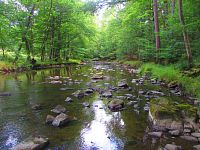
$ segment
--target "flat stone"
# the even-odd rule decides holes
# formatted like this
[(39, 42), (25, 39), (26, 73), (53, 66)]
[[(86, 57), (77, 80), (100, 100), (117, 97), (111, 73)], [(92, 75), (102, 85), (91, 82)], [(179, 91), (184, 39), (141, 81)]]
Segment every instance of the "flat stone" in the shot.
[(56, 117), (52, 123), (52, 125), (56, 127), (60, 127), (65, 125), (69, 122), (69, 118), (68, 115), (67, 115), (63, 113), (62, 113), (57, 116)]
[(60, 105), (58, 105), (53, 109), (51, 111), (57, 114), (63, 113), (66, 112), (66, 108)]
[(194, 142), (198, 142), (198, 139), (192, 136), (186, 135), (182, 136), (179, 137), (181, 138), (188, 141)]
[(182, 150), (182, 148), (183, 147), (172, 144), (166, 144), (164, 148), (164, 149), (169, 150)]
[(62, 84), (62, 81), (51, 81), (48, 83), (53, 84)]
[(54, 122), (55, 117), (51, 115), (47, 115), (45, 123), (48, 124), (52, 124), (53, 120)]
[(149, 132), (148, 135), (155, 137), (161, 138), (163, 134), (162, 132)]
[(180, 131), (178, 130), (171, 130), (173, 131), (169, 131), (170, 135), (175, 136), (179, 136), (180, 135)]
[(200, 138), (200, 133), (194, 132), (195, 133), (191, 133), (191, 135), (197, 138)]
[(49, 142), (48, 138), (44, 138), (39, 136), (37, 137), (33, 137), (29, 138), (18, 144), (18, 145), (11, 149), (14, 150), (41, 150), (45, 149), (45, 148), (49, 143)]

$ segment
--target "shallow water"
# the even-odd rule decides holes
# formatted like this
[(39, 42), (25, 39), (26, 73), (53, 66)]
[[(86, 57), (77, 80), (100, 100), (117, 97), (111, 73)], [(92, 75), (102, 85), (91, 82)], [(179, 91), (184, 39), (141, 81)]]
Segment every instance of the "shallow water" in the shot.
[[(49, 149), (62, 150), (95, 150), (99, 149), (106, 150), (122, 150), (124, 149), (131, 150), (135, 149), (140, 150), (156, 150), (162, 147), (167, 143), (174, 142), (181, 145), (186, 149), (191, 149), (193, 144), (179, 139), (165, 138), (157, 141), (153, 145), (151, 139), (143, 141), (145, 131), (148, 126), (148, 112), (144, 111), (143, 107), (146, 102), (144, 97), (138, 94), (139, 89), (140, 90), (160, 89), (161, 90), (172, 99), (180, 101), (183, 99), (169, 94), (168, 90), (162, 87), (153, 85), (149, 83), (145, 83), (145, 85), (136, 85), (130, 82), (134, 78), (138, 78), (138, 75), (130, 74), (124, 69), (117, 64), (95, 63), (94, 64), (81, 66), (67, 66), (66, 68), (50, 69), (0, 76), (0, 92), (10, 92), (12, 96), (4, 97), (0, 97), (0, 150), (6, 150), (11, 148), (28, 137), (32, 136), (41, 135), (48, 137), (50, 141)], [(98, 87), (106, 89), (109, 85), (103, 83), (108, 83), (112, 86), (117, 86), (118, 81), (123, 79), (127, 79), (128, 85), (132, 87), (133, 91), (123, 90), (119, 90), (113, 93), (114, 96), (120, 96), (126, 94), (132, 94), (139, 98), (139, 109), (135, 109), (132, 107), (128, 107), (124, 110), (119, 112), (110, 112), (106, 105), (110, 99), (103, 98), (96, 92), (79, 100), (71, 95), (74, 92), (81, 89), (86, 89), (89, 87)], [(73, 118), (76, 117), (78, 121), (72, 121), (66, 126), (62, 128), (56, 128), (45, 124), (46, 115), (53, 113), (49, 111), (59, 104), (66, 107), (68, 115)], [(94, 72), (103, 72), (107, 79), (95, 83), (90, 80)], [(63, 84), (49, 84), (50, 80), (48, 78), (51, 76), (61, 76)], [(43, 108), (40, 110), (32, 110), (31, 107), (35, 104), (40, 104)], [(84, 108), (81, 103), (86, 102), (90, 102), (91, 106), (90, 108)], [(67, 97), (71, 97), (74, 101), (71, 103), (67, 103), (64, 101)]]

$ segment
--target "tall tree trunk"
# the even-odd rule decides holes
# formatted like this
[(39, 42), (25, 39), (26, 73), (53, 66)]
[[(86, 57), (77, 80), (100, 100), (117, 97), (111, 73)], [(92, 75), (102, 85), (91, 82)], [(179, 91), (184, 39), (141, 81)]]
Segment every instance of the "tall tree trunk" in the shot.
[(55, 54), (54, 49), (54, 17), (52, 17), (51, 22), (51, 36), (50, 49), (50, 54), (49, 58), (51, 61), (54, 57), (54, 52)]
[(42, 42), (41, 51), (41, 61), (43, 62), (45, 58), (45, 47), (46, 49), (45, 45), (49, 35), (49, 31), (50, 25), (49, 25), (52, 12), (53, 2), (52, 0), (50, 2), (50, 7), (48, 16), (46, 24), (45, 32), (44, 33), (44, 37)]
[(191, 67), (192, 65), (192, 52), (190, 46), (189, 37), (186, 27), (185, 28), (185, 23), (183, 14), (182, 5), (182, 0), (178, 0), (178, 4), (179, 16), (180, 24), (182, 28), (183, 35), (185, 47), (187, 56), (188, 63), (188, 67)]
[(175, 0), (172, 0), (171, 8), (172, 14), (174, 14), (175, 8)]
[(157, 0), (153, 0), (153, 5), (154, 19), (155, 32), (156, 44), (156, 54), (157, 52), (156, 57), (156, 61), (158, 64), (159, 60), (160, 46), (160, 41), (159, 30), (159, 26), (158, 13), (158, 9)]

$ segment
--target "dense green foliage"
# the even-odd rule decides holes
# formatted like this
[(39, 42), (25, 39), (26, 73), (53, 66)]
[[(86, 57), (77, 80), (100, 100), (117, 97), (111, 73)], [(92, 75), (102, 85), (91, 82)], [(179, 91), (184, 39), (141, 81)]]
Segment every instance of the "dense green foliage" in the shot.
[[(200, 11), (199, 7), (200, 1), (196, 0), (192, 1), (188, 0), (183, 0), (183, 13), (185, 24), (183, 28), (181, 25), (179, 19), (178, 1), (175, 1), (174, 13), (172, 6), (172, 1), (163, 0), (157, 1), (158, 5), (158, 15), (160, 31), (159, 33), (161, 44), (159, 51), (156, 50), (155, 39), (154, 25), (153, 6), (153, 1), (149, 0), (132, 0), (125, 4), (119, 3), (118, 5), (123, 5), (122, 9), (118, 9), (117, 14), (115, 9), (112, 8), (108, 10), (110, 15), (112, 19), (109, 19), (103, 27), (102, 36), (99, 40), (101, 50), (100, 54), (105, 57), (114, 53), (118, 58), (139, 59), (145, 61), (155, 61), (157, 57), (160, 63), (168, 64), (169, 63), (180, 63), (183, 68), (187, 66), (187, 56), (185, 48), (183, 35), (182, 31), (185, 27), (188, 32), (190, 46), (192, 51), (193, 61), (196, 64), (200, 57), (199, 49), (200, 45), (199, 41), (200, 39)], [(114, 6), (115, 8), (118, 6)]]
[(15, 1), (9, 0), (8, 2), (4, 1), (0, 1), (0, 42), (1, 58), (10, 62), (18, 63), (21, 61), (25, 63), (33, 58), (37, 59), (37, 61), (55, 61), (59, 62), (66, 61), (70, 58), (80, 59), (84, 59), (86, 57), (90, 57), (90, 50), (92, 50), (89, 44), (93, 42), (93, 38), (95, 34), (94, 17), (90, 12), (84, 9), (85, 5), (82, 2), (74, 0), (58, 0), (60, 1), (51, 0), (45, 1), (47, 0), (40, 1), (36, 0), (24, 1)]

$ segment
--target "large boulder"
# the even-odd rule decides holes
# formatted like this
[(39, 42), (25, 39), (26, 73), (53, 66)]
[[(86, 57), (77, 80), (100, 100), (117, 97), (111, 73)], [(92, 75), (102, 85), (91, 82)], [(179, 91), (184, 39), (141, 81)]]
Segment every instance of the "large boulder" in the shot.
[(58, 116), (55, 116), (57, 117), (53, 120), (52, 125), (56, 127), (60, 127), (65, 125), (70, 121), (69, 116), (63, 113), (59, 114)]
[(112, 111), (118, 111), (124, 107), (124, 101), (119, 99), (115, 99), (115, 100), (110, 101), (108, 105), (108, 108)]
[(18, 145), (11, 149), (14, 150), (41, 150), (45, 149), (45, 148), (49, 143), (49, 142), (48, 138), (46, 138), (38, 136), (39, 137), (31, 137), (18, 144)]
[(182, 118), (180, 112), (179, 114), (179, 109), (168, 99), (163, 97), (159, 97), (161, 98), (153, 99), (151, 100), (150, 105), (149, 117), (152, 122), (153, 122), (153, 126), (155, 129), (165, 131), (169, 129), (172, 130), (179, 130), (181, 133), (183, 129)]
[(66, 112), (66, 108), (60, 105), (58, 105), (53, 109), (51, 111), (57, 114), (63, 113)]

